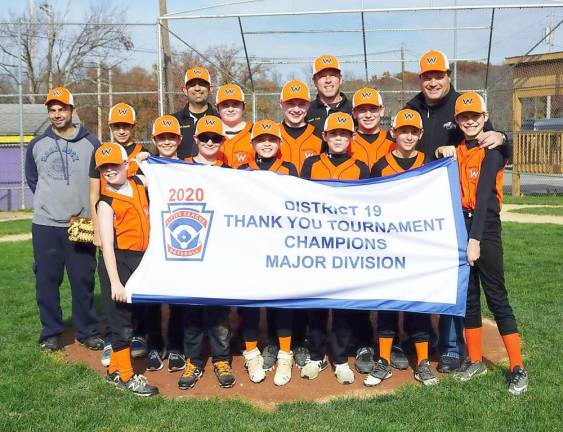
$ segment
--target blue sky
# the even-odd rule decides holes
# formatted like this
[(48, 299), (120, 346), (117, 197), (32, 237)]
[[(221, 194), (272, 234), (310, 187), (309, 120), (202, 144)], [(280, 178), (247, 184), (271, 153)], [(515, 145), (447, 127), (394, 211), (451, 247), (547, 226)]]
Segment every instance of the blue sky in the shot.
[[(404, 45), (407, 60), (412, 61), (427, 49), (441, 49), (452, 59), (454, 55), (453, 31), (378, 31), (384, 29), (428, 27), (451, 27), (454, 23), (454, 12), (404, 12), (400, 13), (370, 13), (365, 15), (365, 26), (369, 31), (366, 35), (368, 59), (378, 61), (369, 63), (369, 74), (380, 74), (384, 71), (399, 72), (400, 47)], [(310, 59), (325, 53), (335, 54), (344, 62), (343, 69), (348, 76), (363, 77), (363, 63), (352, 63), (363, 61), (362, 34), (355, 31), (311, 34), (248, 34), (246, 41), (250, 55), (267, 59), (297, 59), (305, 63), (276, 66), (283, 78), (293, 76), (304, 79), (310, 72)], [(455, 0), (358, 0), (340, 1), (326, 0), (322, 2), (305, 0), (224, 0), (202, 1), (168, 0), (169, 13), (189, 11), (190, 15), (209, 15), (223, 13), (257, 13), (369, 8), (445, 6), (454, 6)], [(522, 55), (542, 37), (550, 19), (556, 25), (563, 17), (563, 7), (551, 9), (496, 11), (491, 57), (494, 63), (502, 63), (507, 56)], [(243, 18), (242, 24), (246, 32), (323, 29), (348, 30), (361, 30), (360, 14), (331, 14), (325, 15)], [(169, 27), (189, 44), (202, 51), (213, 45), (225, 44), (243, 47), (237, 18), (220, 19), (172, 20)], [(156, 29), (149, 27), (130, 27), (136, 49), (124, 63), (129, 66), (138, 65), (149, 67), (157, 61)], [(486, 59), (489, 29), (472, 29), (457, 31), (457, 59)], [(121, 20), (128, 23), (155, 22), (158, 16), (158, 0), (131, 0), (100, 1), (108, 5), (120, 5), (128, 10)], [(67, 21), (83, 21), (85, 11), (90, 3), (98, 3), (100, 0), (50, 0), (57, 10), (68, 8)], [(491, 11), (466, 11), (457, 13), (457, 26), (476, 27), (489, 26)], [(479, 0), (458, 0), (457, 5), (542, 3), (563, 5), (562, 1), (542, 0), (513, 0), (509, 1)], [(8, 18), (8, 11), (19, 13), (28, 7), (28, 1), (1, 0), (3, 18)], [(555, 34), (552, 51), (563, 51), (563, 24)], [(172, 46), (178, 50), (186, 47), (172, 36)], [(543, 43), (534, 52), (544, 52), (549, 48)], [(408, 62), (407, 69), (416, 70), (416, 64)], [(224, 3), (239, 3), (228, 6)], [(45, 0), (34, 0), (38, 4)]]

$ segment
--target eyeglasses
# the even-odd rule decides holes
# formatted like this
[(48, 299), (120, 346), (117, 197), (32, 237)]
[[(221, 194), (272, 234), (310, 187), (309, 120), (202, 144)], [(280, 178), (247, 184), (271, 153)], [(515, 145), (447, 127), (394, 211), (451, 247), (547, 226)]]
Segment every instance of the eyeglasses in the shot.
[(224, 138), (220, 135), (214, 134), (202, 134), (198, 136), (198, 140), (202, 142), (206, 143), (210, 141), (215, 144), (220, 144), (223, 139)]

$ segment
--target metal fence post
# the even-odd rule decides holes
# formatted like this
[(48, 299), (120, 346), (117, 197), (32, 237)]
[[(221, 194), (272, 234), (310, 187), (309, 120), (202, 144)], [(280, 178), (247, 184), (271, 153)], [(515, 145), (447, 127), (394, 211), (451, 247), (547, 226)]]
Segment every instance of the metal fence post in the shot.
[[(20, 152), (20, 178), (21, 200), (20, 208), (25, 210), (25, 156), (24, 147), (23, 114), (23, 73), (22, 58), (23, 54), (22, 49), (22, 28), (21, 30), (22, 23), (19, 19), (18, 26), (18, 52), (19, 56), (18, 69), (18, 85), (19, 119), (19, 130)], [(11, 201), (9, 205), (9, 210), (11, 210)]]

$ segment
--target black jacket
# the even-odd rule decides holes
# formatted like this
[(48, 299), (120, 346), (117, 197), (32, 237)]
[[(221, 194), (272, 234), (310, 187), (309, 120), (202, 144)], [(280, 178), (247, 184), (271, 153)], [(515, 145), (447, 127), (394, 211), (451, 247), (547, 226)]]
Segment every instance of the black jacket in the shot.
[[(419, 112), (422, 118), (424, 132), (422, 138), (419, 143), (417, 149), (425, 154), (429, 160), (435, 160), (435, 150), (439, 147), (445, 145), (457, 145), (463, 140), (464, 136), (457, 126), (455, 119), (455, 103), (460, 94), (451, 87), (447, 95), (436, 105), (429, 107), (426, 103), (422, 92), (418, 93), (414, 98), (407, 102), (407, 107)], [(494, 130), (490, 121), (486, 121), (484, 128), (485, 131)], [(508, 149), (504, 147), (502, 153), (505, 153)]]
[(198, 151), (194, 138), (195, 126), (197, 120), (206, 115), (211, 115), (218, 116), (217, 111), (209, 103), (206, 112), (196, 115), (189, 112), (187, 104), (183, 109), (171, 115), (178, 119), (182, 136), (182, 142), (178, 148), (178, 157), (183, 160), (184, 158), (197, 155)]
[(333, 107), (327, 105), (321, 101), (318, 95), (317, 95), (316, 99), (311, 102), (307, 115), (307, 122), (311, 124), (315, 127), (315, 135), (321, 139), (325, 121), (329, 114), (340, 112), (344, 112), (352, 115), (352, 103), (346, 96), (344, 93), (340, 93), (342, 99)]

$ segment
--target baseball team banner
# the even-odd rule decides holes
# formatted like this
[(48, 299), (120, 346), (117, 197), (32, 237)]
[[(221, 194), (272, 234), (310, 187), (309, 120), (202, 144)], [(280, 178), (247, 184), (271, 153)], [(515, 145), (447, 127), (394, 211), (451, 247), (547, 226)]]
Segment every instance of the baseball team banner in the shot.
[(150, 243), (142, 262), (127, 284), (128, 300), (135, 302), (154, 302), (265, 307), (381, 309), (464, 315), (469, 268), (466, 262), (467, 236), (459, 198), (459, 182), (456, 160), (444, 159), (405, 173), (384, 178), (358, 181), (310, 181), (265, 171), (248, 171), (189, 164), (177, 161), (151, 158), (141, 166), (147, 178), (150, 201)]

